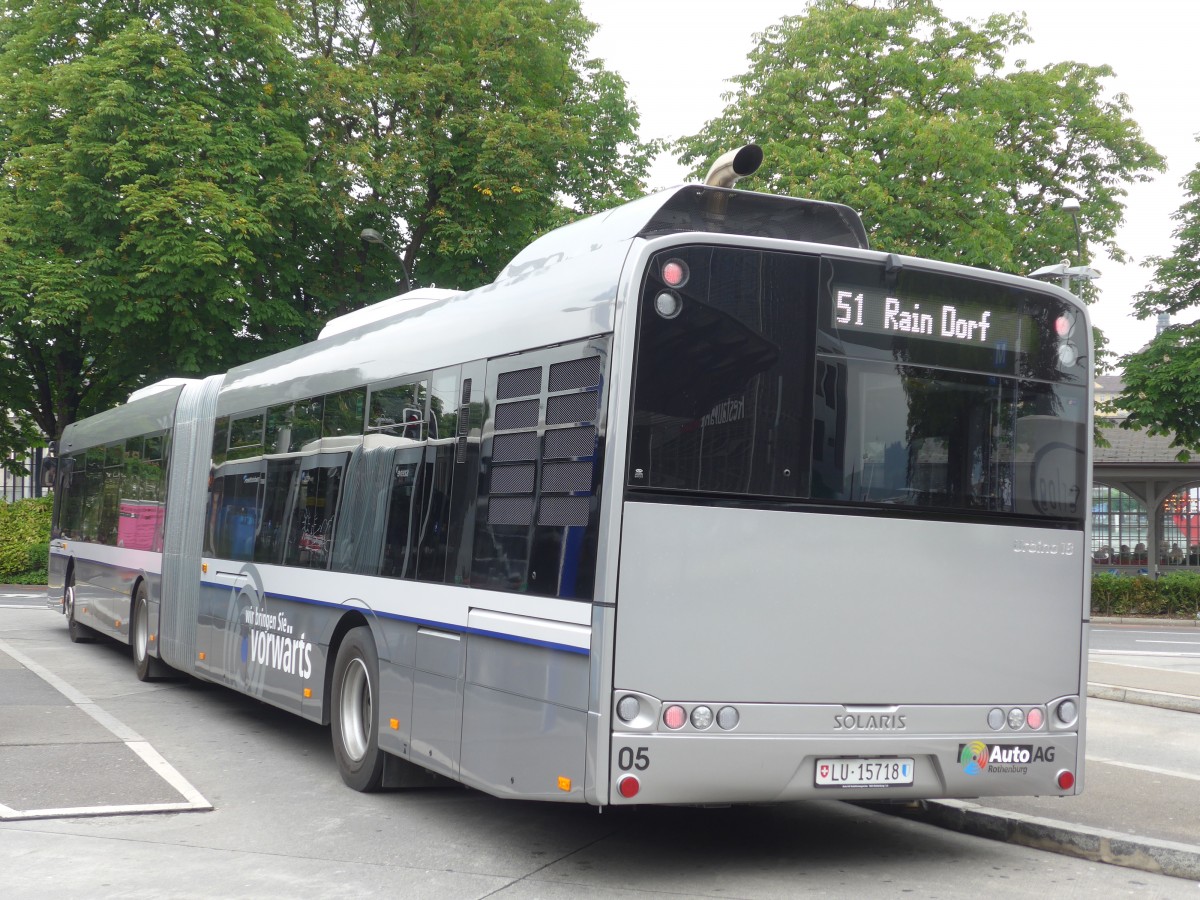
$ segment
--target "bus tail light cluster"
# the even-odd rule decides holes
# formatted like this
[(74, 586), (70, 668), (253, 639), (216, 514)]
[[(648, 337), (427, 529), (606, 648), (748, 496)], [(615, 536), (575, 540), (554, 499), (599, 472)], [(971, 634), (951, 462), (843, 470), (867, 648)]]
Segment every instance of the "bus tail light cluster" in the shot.
[(637, 729), (652, 730), (658, 725), (670, 731), (677, 731), (689, 725), (695, 730), (702, 731), (711, 729), (715, 725), (719, 730), (728, 731), (735, 729), (740, 724), (740, 713), (736, 707), (728, 705), (720, 706), (705, 704), (686, 705), (675, 703), (663, 705), (658, 701), (645, 695), (623, 692), (618, 695), (615, 706), (616, 719), (626, 726)]
[(707, 730), (715, 723), (721, 730), (731, 730), (736, 727), (740, 720), (740, 715), (735, 707), (723, 706), (715, 712), (711, 706), (701, 704), (693, 707), (690, 712), (683, 706), (678, 704), (670, 704), (663, 711), (663, 723), (669, 730), (679, 730), (689, 723), (695, 730)]
[(988, 726), (997, 731), (1007, 728), (1011, 730), (1019, 730), (1026, 729), (1034, 731), (1040, 730), (1045, 722), (1045, 713), (1042, 707), (1014, 707), (1010, 708), (992, 708), (987, 715)]
[(1079, 715), (1079, 704), (1074, 698), (1066, 698), (1057, 702), (1054, 706), (1054, 715), (1055, 723), (1058, 727), (1067, 728), (1073, 727), (1077, 724)]
[(989, 727), (996, 731), (1007, 729), (1015, 731), (1020, 730), (1039, 731), (1046, 725), (1051, 730), (1059, 730), (1072, 728), (1077, 724), (1079, 715), (1079, 706), (1077, 698), (1067, 697), (1052, 702), (1046, 707), (1039, 706), (1031, 707), (992, 708), (988, 713), (987, 720)]

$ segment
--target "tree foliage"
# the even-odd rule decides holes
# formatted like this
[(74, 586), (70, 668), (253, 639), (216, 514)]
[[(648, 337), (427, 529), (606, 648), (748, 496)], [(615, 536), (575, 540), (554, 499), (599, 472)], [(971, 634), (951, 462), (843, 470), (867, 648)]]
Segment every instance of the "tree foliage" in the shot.
[[(1114, 403), (1127, 413), (1122, 427), (1145, 428), (1151, 434), (1172, 435), (1183, 459), (1200, 450), (1200, 320), (1189, 323), (1168, 326), (1144, 348), (1123, 358), (1125, 390)], [(1181, 183), (1185, 200), (1171, 218), (1177, 223), (1173, 236), (1177, 243), (1171, 256), (1151, 258), (1154, 271), (1151, 285), (1136, 298), (1135, 310), (1140, 319), (1163, 313), (1200, 312), (1200, 167), (1199, 163)]]
[(1064, 198), (1078, 198), (1083, 206), (1079, 225), (1088, 244), (1122, 260), (1113, 236), (1123, 217), (1124, 183), (1145, 180), (1164, 165), (1160, 155), (1143, 140), (1124, 96), (1107, 97), (1104, 81), (1114, 73), (1107, 67), (1064, 62), (1033, 70), (1011, 54), (1028, 39), (1024, 15), (995, 15), (980, 24), (949, 21), (931, 0), (884, 0), (868, 5), (846, 0), (814, 0), (803, 15), (787, 17), (761, 34), (723, 114), (676, 145), (685, 163), (697, 163), (696, 172), (727, 148), (750, 140), (764, 146), (765, 163), (748, 187), (845, 203), (861, 211), (874, 247), (1022, 274), (1076, 253), (1075, 223), (1060, 207)]
[(211, 373), (313, 337), (327, 318), (390, 294), (400, 266), (395, 257), (358, 239), (365, 225), (385, 232), (419, 283), (468, 288), (489, 281), (517, 250), (568, 208), (588, 212), (640, 192), (648, 150), (635, 142), (637, 120), (620, 79), (583, 55), (592, 27), (573, 0), (441, 0), (211, 0), (205, 3), (146, 0), (0, 0), (0, 388), (0, 403), (53, 437), (75, 417), (110, 407), (134, 388), (163, 376)]
[(265, 1), (211, 3), (203, 6), (62, 0), (8, 1), (0, 18), (0, 302), (4, 348), (22, 388), (5, 399), (53, 437), (79, 413), (105, 409), (149, 377), (208, 371), (222, 359), (245, 357), (275, 333), (304, 321), (276, 268), (286, 273), (300, 262), (286, 246), (288, 219), (317, 204), (315, 184), (301, 176), (305, 161), (304, 120), (287, 96), (295, 90), (282, 37), (287, 21)]
[(39, 583), (38, 579), (29, 579), (30, 575), (41, 575), (40, 583), (45, 584), (44, 579), (48, 556), (52, 507), (52, 497), (25, 499), (10, 503), (0, 502), (0, 583)]

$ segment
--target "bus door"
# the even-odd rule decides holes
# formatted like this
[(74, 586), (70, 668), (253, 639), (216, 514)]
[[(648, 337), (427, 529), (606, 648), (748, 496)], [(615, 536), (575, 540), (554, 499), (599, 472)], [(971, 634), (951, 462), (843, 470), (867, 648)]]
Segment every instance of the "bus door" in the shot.
[(259, 457), (222, 463), (214, 472), (209, 499), (206, 555), (214, 557), (203, 577), (197, 638), (197, 669), (219, 681), (239, 687), (246, 683), (245, 663), (248, 647), (240, 638), (245, 634), (246, 610), (254, 607), (258, 590), (244, 564), (254, 561), (256, 538), (259, 533), (267, 475), (267, 460)]

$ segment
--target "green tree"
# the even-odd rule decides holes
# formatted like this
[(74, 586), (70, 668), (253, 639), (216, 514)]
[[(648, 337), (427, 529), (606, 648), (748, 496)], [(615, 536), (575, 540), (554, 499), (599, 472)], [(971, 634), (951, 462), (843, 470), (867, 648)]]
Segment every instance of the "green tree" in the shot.
[(305, 122), (288, 97), (298, 93), (292, 60), (282, 39), (288, 21), (266, 0), (196, 4), (78, 0), (3, 0), (0, 11), (0, 330), (14, 388), (4, 401), (52, 437), (79, 414), (108, 408), (139, 384), (162, 375), (200, 373), (292, 342), (306, 318), (296, 304), (302, 257), (288, 242), (290, 226), (318, 203), (316, 184), (305, 172)]
[[(620, 78), (583, 55), (594, 26), (583, 17), (576, 0), (417, 0), (359, 3), (340, 0), (292, 4), (308, 91), (306, 107), (312, 124), (310, 152), (329, 201), (329, 230), (312, 249), (310, 271), (331, 298), (340, 294), (347, 252), (358, 252), (357, 235), (365, 225), (387, 233), (415, 282), (467, 289), (490, 281), (518, 250), (567, 213), (589, 213), (640, 194), (649, 160), (648, 148), (636, 143), (637, 117)], [(389, 253), (374, 253), (366, 259), (368, 285), (399, 276), (399, 270)]]
[(487, 282), (533, 236), (566, 216), (595, 210), (640, 192), (649, 152), (635, 140), (637, 120), (620, 79), (583, 55), (592, 27), (573, 0), (366, 0), (256, 0), (166, 3), (161, 0), (0, 0), (0, 355), (3, 404), (54, 437), (74, 418), (112, 406), (134, 388), (163, 376), (206, 374), (314, 337), (325, 319), (388, 294), (400, 268), (390, 254), (371, 251), (358, 239), (364, 225), (386, 231), (419, 283), (468, 288)]
[(761, 34), (723, 114), (676, 145), (685, 163), (697, 164), (696, 174), (725, 149), (750, 140), (764, 146), (765, 163), (747, 187), (845, 203), (861, 211), (874, 247), (1022, 274), (1076, 252), (1074, 221), (1059, 209), (1063, 198), (1085, 199), (1080, 224), (1089, 243), (1122, 260), (1114, 235), (1123, 218), (1123, 186), (1163, 167), (1162, 157), (1143, 140), (1124, 96), (1107, 97), (1104, 81), (1113, 74), (1110, 68), (1066, 61), (1034, 70), (1009, 55), (1028, 39), (1025, 17), (995, 15), (978, 24), (949, 21), (931, 0), (884, 0), (868, 5), (845, 0), (814, 0), (803, 15), (787, 17)]
[[(1123, 358), (1125, 390), (1114, 404), (1128, 413), (1121, 427), (1146, 429), (1149, 434), (1174, 435), (1172, 446), (1180, 448), (1179, 458), (1185, 460), (1200, 449), (1200, 321), (1168, 326), (1144, 348)], [(1183, 180), (1184, 202), (1171, 218), (1177, 223), (1173, 236), (1177, 243), (1171, 256), (1150, 258), (1150, 263), (1155, 267), (1151, 285), (1136, 297), (1135, 312), (1142, 319), (1162, 313), (1176, 314), (1190, 310), (1200, 310), (1200, 167), (1199, 163)]]

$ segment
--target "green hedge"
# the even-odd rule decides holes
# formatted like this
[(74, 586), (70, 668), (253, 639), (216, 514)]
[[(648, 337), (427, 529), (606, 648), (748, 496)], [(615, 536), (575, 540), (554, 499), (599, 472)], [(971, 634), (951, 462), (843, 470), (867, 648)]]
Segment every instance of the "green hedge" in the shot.
[(8, 503), (0, 501), (0, 583), (44, 584), (46, 578), (48, 547), (53, 502), (51, 496)]
[(1108, 573), (1094, 573), (1092, 577), (1092, 615), (1115, 616), (1134, 616), (1194, 618), (1200, 613), (1200, 572), (1180, 571), (1167, 573), (1156, 579), (1141, 575), (1133, 577)]

